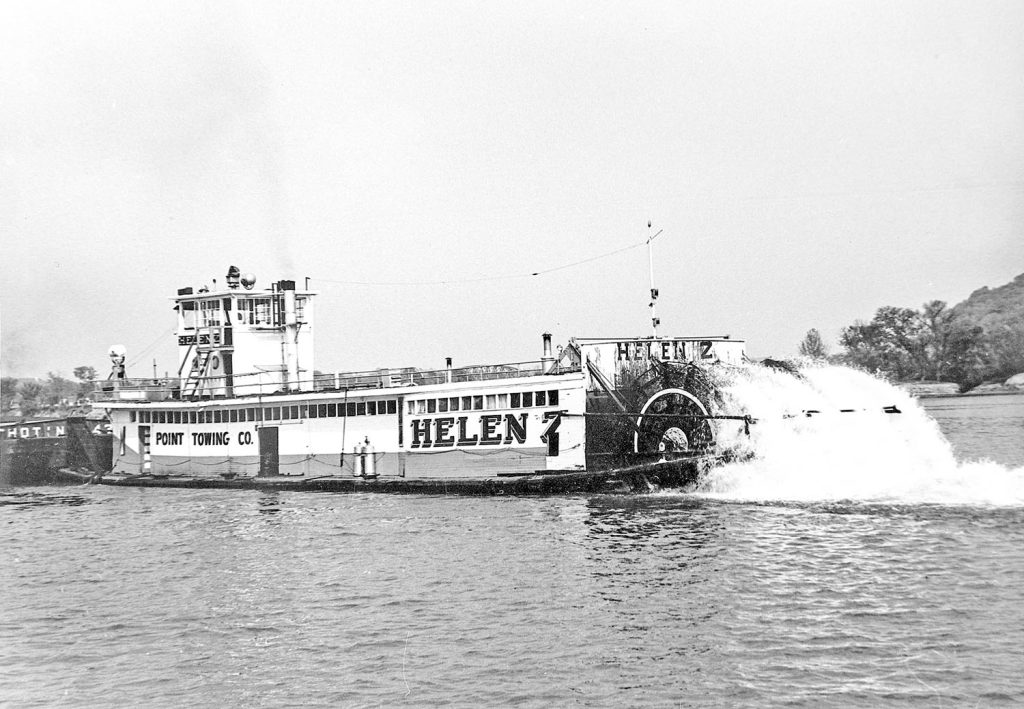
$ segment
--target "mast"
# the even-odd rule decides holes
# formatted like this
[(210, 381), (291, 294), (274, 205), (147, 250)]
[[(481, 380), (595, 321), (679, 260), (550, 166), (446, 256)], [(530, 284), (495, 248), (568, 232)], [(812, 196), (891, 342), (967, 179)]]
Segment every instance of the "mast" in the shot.
[[(656, 301), (659, 295), (659, 290), (655, 287), (653, 263), (653, 247), (652, 242), (664, 231), (660, 229), (647, 239), (647, 243), (649, 259), (650, 279), (650, 298), (649, 306), (651, 315), (652, 333), (652, 339), (658, 339), (657, 328), (660, 323), (660, 319), (656, 315)], [(652, 222), (648, 221), (648, 229), (651, 230)]]

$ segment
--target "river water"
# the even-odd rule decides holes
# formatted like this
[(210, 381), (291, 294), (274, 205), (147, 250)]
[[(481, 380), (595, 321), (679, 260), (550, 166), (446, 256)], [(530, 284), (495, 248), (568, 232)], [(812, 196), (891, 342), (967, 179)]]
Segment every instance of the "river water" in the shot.
[[(0, 574), (0, 703), (13, 706), (368, 706), (865, 706), (1021, 706), (1024, 698), (1024, 395), (927, 399), (922, 406), (881, 383), (877, 392), (905, 413), (762, 419), (750, 434), (760, 456), (716, 472), (695, 491), (636, 496), (486, 498), (126, 489), (95, 487), (0, 489), (3, 559)], [(748, 406), (794, 404), (762, 381), (753, 395), (734, 385)], [(864, 392), (861, 381), (832, 386), (841, 396)]]

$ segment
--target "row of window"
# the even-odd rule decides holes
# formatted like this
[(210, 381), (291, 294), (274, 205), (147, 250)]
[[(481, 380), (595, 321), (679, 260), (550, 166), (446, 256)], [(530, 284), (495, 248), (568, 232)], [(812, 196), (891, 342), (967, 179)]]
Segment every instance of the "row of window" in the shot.
[(397, 399), (351, 403), (305, 404), (280, 406), (254, 407), (222, 410), (180, 411), (130, 411), (130, 423), (183, 424), (223, 423), (300, 420), (305, 419), (384, 415), (397, 414)]
[[(276, 308), (272, 310), (272, 302), (270, 298), (243, 298), (237, 300), (236, 318), (239, 323), (261, 325), (274, 324), (274, 310), (279, 310), (284, 307), (280, 302), (276, 303)], [(296, 318), (299, 322), (305, 322), (305, 312), (306, 298), (300, 296), (295, 298)]]
[(557, 406), (559, 402), (559, 390), (545, 390), (541, 391), (522, 392), (427, 399), (408, 400), (408, 414), (428, 414), (455, 411), (485, 410), (550, 406)]
[[(278, 318), (276, 313), (283, 308), (280, 299), (275, 303), (271, 297), (258, 297), (256, 298), (240, 298), (235, 301), (236, 319), (238, 323), (253, 325), (273, 325)], [(222, 322), (221, 299), (211, 299), (198, 301), (198, 315), (192, 307), (183, 309), (184, 328), (191, 329), (197, 326), (201, 327), (220, 326)], [(299, 322), (305, 322), (305, 309), (307, 298), (299, 296), (295, 299), (296, 317)], [(229, 314), (225, 313), (222, 319), (227, 319)]]
[[(190, 411), (130, 411), (130, 423), (179, 424), (228, 423), (266, 421), (280, 421), (322, 418), (386, 415), (397, 414), (397, 399), (375, 401), (276, 406)], [(408, 400), (408, 413), (417, 415), (460, 411), (528, 408), (533, 407), (557, 406), (559, 402), (559, 390), (537, 391)]]

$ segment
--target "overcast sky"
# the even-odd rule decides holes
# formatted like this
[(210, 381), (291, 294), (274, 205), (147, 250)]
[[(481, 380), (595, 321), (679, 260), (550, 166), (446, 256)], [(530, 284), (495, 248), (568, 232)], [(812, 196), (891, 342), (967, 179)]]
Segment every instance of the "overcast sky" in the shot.
[(522, 277), (641, 243), (653, 231), (663, 335), (727, 334), (746, 339), (751, 356), (791, 356), (810, 327), (834, 343), (841, 328), (887, 304), (918, 307), (928, 299), (959, 302), (977, 287), (1002, 285), (1024, 269), (1024, 1), (539, 3), (9, 2), (0, 6), (0, 320), (3, 375), (43, 375), (90, 363), (106, 375), (110, 343), (127, 345), (130, 377), (176, 369), (170, 297), (181, 287), (221, 282), (230, 264), (255, 273), (260, 287), (282, 278), (310, 279), (318, 293), (317, 367), (325, 371), (390, 366), (508, 362), (539, 357), (542, 331), (555, 337), (648, 335), (648, 253), (641, 247), (552, 273)]

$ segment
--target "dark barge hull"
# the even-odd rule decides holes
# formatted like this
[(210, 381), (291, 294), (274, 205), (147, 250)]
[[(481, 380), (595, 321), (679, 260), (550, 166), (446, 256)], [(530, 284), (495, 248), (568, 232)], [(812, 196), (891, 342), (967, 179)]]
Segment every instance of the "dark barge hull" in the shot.
[[(75, 482), (78, 472), (69, 475), (67, 471), (79, 471), (89, 474), (110, 469), (112, 457), (111, 442), (113, 437), (108, 433), (94, 433), (97, 425), (103, 426), (106, 421), (90, 419), (83, 416), (68, 416), (21, 422), (5, 422), (0, 429), (0, 486), (24, 486), (58, 484)], [(26, 435), (14, 435), (20, 431), (25, 431)]]
[(595, 472), (578, 471), (566, 472), (539, 471), (533, 474), (474, 479), (470, 478), (407, 479), (403, 478), (370, 478), (334, 476), (306, 479), (291, 477), (249, 477), (241, 478), (137, 475), (133, 476), (87, 475), (66, 471), (67, 477), (103, 485), (126, 487), (304, 491), (348, 493), (360, 492), (483, 496), (494, 495), (547, 495), (589, 493), (647, 493), (662, 489), (678, 489), (693, 485), (702, 474), (722, 461), (718, 456), (699, 456)]

